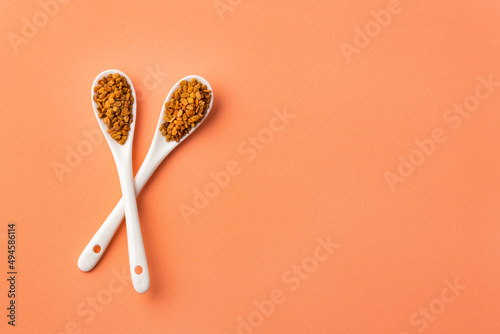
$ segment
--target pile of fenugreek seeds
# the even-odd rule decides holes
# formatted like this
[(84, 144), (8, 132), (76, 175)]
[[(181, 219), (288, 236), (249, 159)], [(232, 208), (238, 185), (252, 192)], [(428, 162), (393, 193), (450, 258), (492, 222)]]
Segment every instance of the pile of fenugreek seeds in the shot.
[(180, 86), (173, 95), (170, 101), (166, 102), (165, 109), (164, 123), (159, 128), (160, 132), (166, 137), (166, 141), (179, 141), (183, 136), (190, 132), (203, 117), (211, 102), (211, 91), (207, 89), (207, 86), (202, 84), (194, 78), (189, 82), (185, 81), (180, 81)]
[(133, 115), (131, 111), (133, 106), (134, 97), (131, 89), (126, 79), (118, 73), (114, 73), (107, 76), (98, 81), (98, 85), (94, 87), (94, 94), (93, 98), (98, 106), (99, 118), (103, 119), (108, 128), (107, 132), (120, 144), (123, 145), (127, 139), (130, 129), (130, 125), (133, 121)]

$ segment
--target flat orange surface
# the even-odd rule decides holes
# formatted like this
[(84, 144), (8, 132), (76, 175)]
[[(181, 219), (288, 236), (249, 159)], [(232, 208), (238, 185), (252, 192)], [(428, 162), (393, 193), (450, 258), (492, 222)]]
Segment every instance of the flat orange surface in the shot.
[[(159, 333), (200, 334), (300, 333), (331, 334), (500, 333), (500, 1), (472, 1), (346, 0), (332, 1), (255, 1), (239, 0), (147, 2), (115, 1), (92, 2), (43, 0), (0, 2), (0, 149), (0, 305), (1, 333)], [(180, 78), (194, 73), (205, 77), (214, 88), (214, 108), (206, 122), (162, 163), (137, 200), (151, 276), (151, 288), (144, 296), (135, 292), (129, 279), (126, 231), (122, 225), (99, 265), (87, 274), (75, 266), (80, 253), (122, 195), (111, 153), (98, 129), (90, 101), (91, 82), (98, 73), (109, 68), (121, 69), (131, 78), (139, 95), (133, 153), (133, 169), (137, 171), (148, 150), (166, 94)], [(8, 223), (16, 223), (16, 327), (8, 326), (8, 227)]]

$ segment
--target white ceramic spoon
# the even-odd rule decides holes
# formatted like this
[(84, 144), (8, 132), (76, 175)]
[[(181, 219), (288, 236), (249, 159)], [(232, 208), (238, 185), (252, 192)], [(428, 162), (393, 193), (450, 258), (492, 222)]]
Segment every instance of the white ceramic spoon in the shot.
[[(135, 178), (135, 185), (136, 195), (138, 195), (153, 173), (162, 161), (167, 157), (169, 153), (198, 128), (208, 115), (212, 107), (214, 99), (212, 89), (208, 81), (201, 77), (196, 75), (191, 75), (185, 77), (175, 84), (167, 96), (163, 105), (153, 139), (148, 152)], [(180, 82), (184, 80), (189, 81), (193, 78), (207, 86), (207, 89), (212, 91), (212, 97), (211, 102), (204, 116), (194, 128), (178, 142), (173, 141), (167, 142), (165, 138), (158, 129), (164, 121), (165, 103), (170, 100), (173, 94), (180, 86)], [(123, 197), (115, 207), (85, 248), (79, 258), (78, 265), (79, 269), (83, 271), (89, 271), (97, 264), (122, 221), (124, 216)]]
[[(132, 148), (136, 119), (136, 94), (132, 82), (128, 76), (122, 72), (117, 70), (108, 70), (99, 74), (95, 79), (92, 86), (92, 102), (94, 111), (99, 125), (110, 148), (115, 161), (119, 177), (121, 187), (126, 220), (129, 260), (132, 282), (135, 289), (138, 293), (143, 293), (148, 290), (150, 282), (148, 266), (143, 242), (138, 213), (134, 185), (132, 163)], [(134, 99), (131, 111), (133, 118), (126, 142), (122, 146), (107, 133), (107, 127), (102, 119), (99, 118), (98, 105), (93, 99), (94, 93), (94, 87), (98, 85), (98, 81), (104, 77), (114, 73), (118, 73), (122, 76), (126, 78), (131, 89)]]

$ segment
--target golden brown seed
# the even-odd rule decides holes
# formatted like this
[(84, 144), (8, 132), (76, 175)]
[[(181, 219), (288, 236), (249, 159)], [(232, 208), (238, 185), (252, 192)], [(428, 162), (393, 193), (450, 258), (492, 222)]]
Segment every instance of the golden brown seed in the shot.
[(164, 123), (160, 126), (159, 130), (165, 137), (167, 141), (178, 141), (200, 122), (203, 117), (203, 113), (209, 106), (211, 98), (211, 91), (207, 90), (207, 86), (203, 85), (194, 78), (188, 82), (184, 81), (180, 82), (180, 87), (175, 91), (170, 100), (165, 103), (165, 110)]
[(93, 97), (98, 106), (99, 117), (102, 118), (108, 129), (107, 131), (113, 139), (123, 145), (126, 141), (130, 129), (130, 125), (133, 121), (133, 116), (129, 110), (134, 98), (129, 87), (127, 80), (118, 73), (114, 73), (100, 79), (94, 89), (95, 93)]

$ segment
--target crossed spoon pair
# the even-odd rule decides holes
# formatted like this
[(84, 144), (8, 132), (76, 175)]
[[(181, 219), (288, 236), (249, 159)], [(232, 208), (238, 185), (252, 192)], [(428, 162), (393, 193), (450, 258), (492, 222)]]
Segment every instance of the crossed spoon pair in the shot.
[[(134, 121), (130, 125), (126, 142), (122, 146), (108, 135), (106, 125), (99, 117), (98, 104), (92, 99), (93, 109), (99, 125), (110, 148), (117, 168), (122, 192), (122, 197), (113, 210), (92, 238), (81, 254), (78, 260), (78, 268), (85, 272), (90, 271), (99, 261), (125, 216), (126, 224), (130, 269), (133, 286), (137, 292), (143, 293), (148, 290), (150, 283), (149, 271), (144, 247), (137, 208), (136, 197), (142, 189), (156, 169), (172, 150), (185, 140), (188, 136), (196, 130), (209, 114), (213, 103), (213, 91), (208, 81), (197, 75), (186, 76), (174, 85), (167, 96), (163, 106), (152, 142), (145, 158), (134, 180), (132, 165), (132, 147), (136, 116), (136, 96), (134, 87), (129, 77), (121, 71), (112, 69), (101, 72), (95, 79), (92, 86), (92, 98), (94, 93), (94, 88), (102, 77), (117, 73), (126, 78), (129, 84), (134, 98), (131, 111)], [(189, 81), (194, 78), (202, 84), (206, 85), (208, 90), (212, 91), (212, 101), (205, 112), (205, 116), (186, 134), (178, 142), (174, 141), (167, 142), (159, 129), (162, 123), (165, 110), (165, 105), (172, 97), (175, 92), (180, 86), (181, 81)]]

